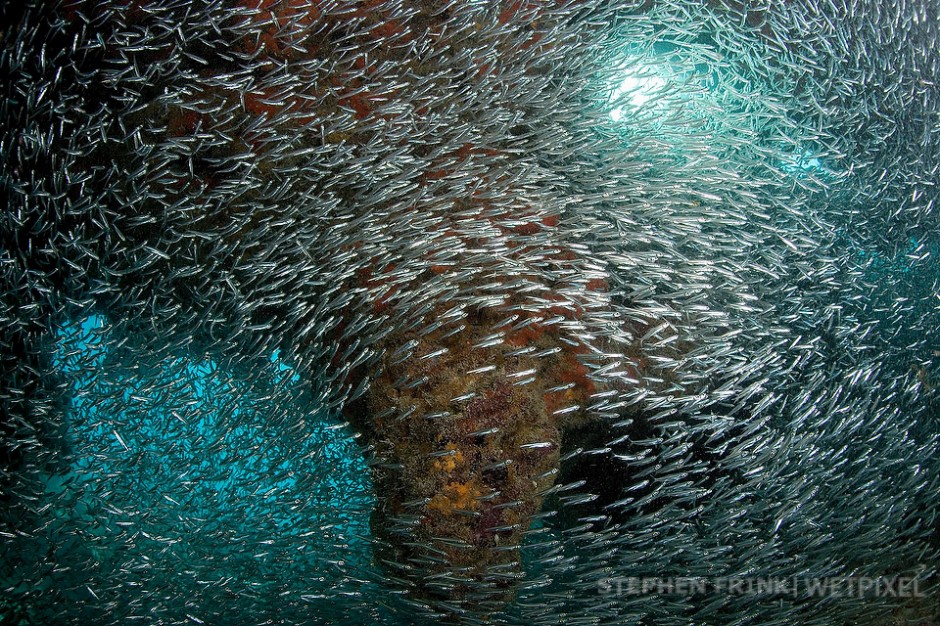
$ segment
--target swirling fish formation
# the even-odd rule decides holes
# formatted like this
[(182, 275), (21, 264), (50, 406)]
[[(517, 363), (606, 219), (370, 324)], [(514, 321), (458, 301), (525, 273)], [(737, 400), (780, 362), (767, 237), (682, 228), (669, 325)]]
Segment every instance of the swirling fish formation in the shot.
[[(0, 174), (5, 205), (0, 221), (3, 597), (0, 614), (19, 623), (148, 623), (787, 624), (886, 623), (890, 616), (935, 617), (940, 514), (940, 270), (940, 14), (930, 0), (815, 0), (757, 5), (730, 0), (597, 1), (299, 0), (37, 0), (1, 6)], [(869, 581), (851, 593), (814, 593), (804, 582)]]

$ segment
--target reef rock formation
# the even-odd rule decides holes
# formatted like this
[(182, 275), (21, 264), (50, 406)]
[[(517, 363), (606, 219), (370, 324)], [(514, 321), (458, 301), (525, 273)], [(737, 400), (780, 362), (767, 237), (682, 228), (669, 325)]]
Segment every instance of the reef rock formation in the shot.
[[(940, 429), (937, 412), (940, 113), (940, 19), (933, 1), (803, 2), (760, 6), (728, 0), (623, 2), (555, 1), (39, 0), (1, 6), (0, 180), (6, 205), (0, 223), (0, 376), (4, 619), (49, 623), (376, 623), (795, 624), (873, 623), (894, 611), (930, 613), (940, 550)], [(820, 590), (848, 577), (873, 583), (863, 594)]]

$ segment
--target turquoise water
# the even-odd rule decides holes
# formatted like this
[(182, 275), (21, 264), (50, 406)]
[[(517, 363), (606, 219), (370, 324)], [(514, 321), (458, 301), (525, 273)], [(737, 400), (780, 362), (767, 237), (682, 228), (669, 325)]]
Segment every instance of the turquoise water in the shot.
[[(308, 616), (311, 606), (328, 595), (335, 610), (356, 614), (355, 602), (344, 608), (335, 598), (356, 597), (372, 585), (369, 515), (374, 505), (369, 470), (349, 428), (306, 404), (300, 375), (273, 351), (264, 375), (240, 378), (236, 369), (205, 356), (127, 349), (133, 341), (99, 315), (61, 325), (53, 363), (69, 386), (66, 431), (68, 471), (46, 478), (45, 491), (55, 506), (45, 511), (58, 567), (38, 581), (20, 581), (21, 592), (64, 586), (64, 601), (85, 605), (92, 595), (107, 607), (109, 596), (121, 592), (110, 582), (119, 574), (123, 584), (176, 596), (199, 593), (222, 602), (226, 596), (254, 602), (256, 611), (282, 617), (298, 610)], [(63, 585), (69, 566), (89, 571), (71, 578), (81, 585)], [(220, 610), (202, 603), (194, 613)], [(217, 593), (205, 593), (206, 587), (217, 587)]]

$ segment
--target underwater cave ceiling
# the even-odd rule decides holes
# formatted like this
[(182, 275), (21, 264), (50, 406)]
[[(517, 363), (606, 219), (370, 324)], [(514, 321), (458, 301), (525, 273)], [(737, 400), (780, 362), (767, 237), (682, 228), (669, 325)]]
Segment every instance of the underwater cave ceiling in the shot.
[(152, 0), (35, 2), (0, 2), (0, 186), (0, 428), (0, 622), (15, 624), (424, 624), (936, 624), (940, 532), (940, 296), (938, 190), (940, 167), (940, 8), (931, 0), (769, 3), (657, 1)]

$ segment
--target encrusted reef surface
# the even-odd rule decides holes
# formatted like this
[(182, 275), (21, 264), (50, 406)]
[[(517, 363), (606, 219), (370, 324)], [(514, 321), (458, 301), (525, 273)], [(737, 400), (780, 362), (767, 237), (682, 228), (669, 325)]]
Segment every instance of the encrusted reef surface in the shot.
[(0, 410), (0, 621), (13, 623), (402, 624), (879, 624), (936, 620), (940, 498), (938, 196), (940, 192), (940, 14), (932, 0), (747, 4), (731, 0), (595, 1), (63, 0), (0, 4)]

